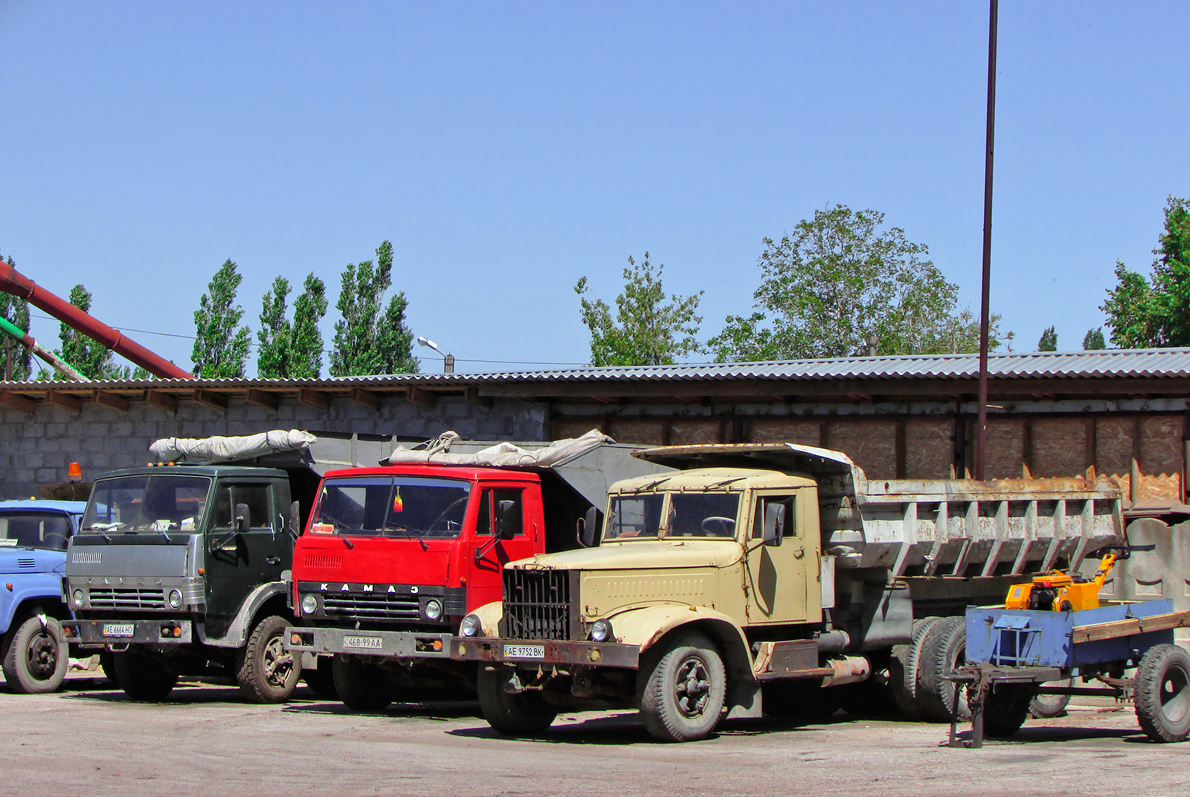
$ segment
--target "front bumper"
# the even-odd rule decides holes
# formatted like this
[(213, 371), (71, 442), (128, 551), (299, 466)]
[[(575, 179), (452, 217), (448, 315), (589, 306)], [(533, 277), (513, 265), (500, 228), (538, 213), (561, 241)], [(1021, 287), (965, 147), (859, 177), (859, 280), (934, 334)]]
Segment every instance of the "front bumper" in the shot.
[(167, 645), (190, 644), (193, 640), (192, 621), (160, 618), (147, 620), (73, 620), (62, 623), (65, 639), (72, 644), (87, 645), (110, 645), (123, 646), (131, 644), (140, 645), (146, 644)]
[[(450, 642), (451, 658), (462, 661), (475, 661), (523, 666), (552, 665), (613, 667), (635, 669), (639, 666), (640, 648), (635, 645), (608, 643), (530, 640), (507, 640), (495, 638), (463, 637), (456, 636)], [(538, 650), (543, 655), (537, 656)]]
[(347, 654), (405, 659), (426, 658), (450, 659), (451, 633), (376, 631), (362, 631), (317, 627), (288, 627), (284, 636), (284, 647), (288, 650), (321, 654)]

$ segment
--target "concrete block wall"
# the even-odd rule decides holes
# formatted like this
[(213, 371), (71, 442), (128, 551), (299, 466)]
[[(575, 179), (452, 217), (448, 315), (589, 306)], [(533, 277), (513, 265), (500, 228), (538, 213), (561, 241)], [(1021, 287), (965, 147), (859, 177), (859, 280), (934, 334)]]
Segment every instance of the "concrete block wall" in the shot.
[(442, 399), (429, 409), (396, 397), (389, 397), (376, 409), (335, 397), (327, 410), (285, 399), (273, 410), (233, 399), (225, 411), (181, 400), (175, 413), (141, 402), (132, 402), (126, 412), (86, 402), (79, 413), (42, 403), (32, 415), (9, 408), (0, 409), (0, 499), (41, 497), (37, 484), (66, 482), (69, 462), (80, 461), (86, 481), (108, 470), (145, 464), (149, 459), (149, 445), (159, 438), (252, 434), (273, 429), (302, 429), (306, 431), (392, 435), (414, 440), (431, 438), (451, 429), (466, 439), (545, 441), (547, 411), (544, 405), (510, 399), (497, 399), (488, 407), (454, 398)]

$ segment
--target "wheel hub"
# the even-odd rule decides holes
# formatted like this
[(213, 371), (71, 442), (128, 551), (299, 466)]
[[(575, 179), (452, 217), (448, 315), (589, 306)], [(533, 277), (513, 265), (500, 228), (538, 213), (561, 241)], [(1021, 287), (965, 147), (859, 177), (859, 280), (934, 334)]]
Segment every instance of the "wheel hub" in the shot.
[(1160, 693), (1160, 700), (1161, 712), (1173, 723), (1179, 723), (1190, 710), (1190, 683), (1187, 678), (1187, 673), (1177, 668), (1172, 668), (1161, 682)]
[(27, 648), (26, 655), (29, 671), (40, 680), (45, 680), (53, 675), (57, 666), (57, 649), (51, 636), (43, 630), (31, 638)]
[(273, 686), (282, 687), (286, 685), (294, 666), (294, 659), (291, 653), (285, 653), (281, 637), (277, 636), (270, 640), (264, 649), (263, 662), (266, 680)]
[(678, 668), (675, 680), (675, 701), (680, 712), (687, 717), (696, 717), (701, 715), (705, 709), (710, 695), (710, 682), (704, 661), (697, 658), (687, 658)]

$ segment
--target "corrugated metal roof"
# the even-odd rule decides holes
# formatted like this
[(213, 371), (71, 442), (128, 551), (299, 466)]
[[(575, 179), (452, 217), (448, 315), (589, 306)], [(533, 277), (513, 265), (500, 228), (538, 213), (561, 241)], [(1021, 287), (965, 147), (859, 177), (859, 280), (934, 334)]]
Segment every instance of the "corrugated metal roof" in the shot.
[[(966, 354), (942, 354), (741, 363), (696, 363), (661, 366), (610, 367), (441, 374), (388, 375), (288, 380), (246, 379), (125, 381), (87, 383), (96, 388), (160, 388), (293, 387), (359, 387), (571, 382), (799, 380), (886, 379), (972, 379), (978, 377), (978, 355)], [(989, 376), (999, 379), (1064, 378), (1190, 378), (1190, 348), (1170, 349), (1011, 353), (989, 355)], [(84, 386), (80, 383), (58, 382), (53, 387), (62, 390)], [(42, 391), (49, 386), (35, 382)], [(33, 387), (28, 383), (17, 383), (22, 387)]]

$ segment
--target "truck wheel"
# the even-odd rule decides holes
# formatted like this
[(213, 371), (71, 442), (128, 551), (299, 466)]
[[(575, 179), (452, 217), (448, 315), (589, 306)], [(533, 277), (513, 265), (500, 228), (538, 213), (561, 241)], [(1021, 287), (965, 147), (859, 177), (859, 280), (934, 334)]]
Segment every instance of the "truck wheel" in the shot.
[(1033, 686), (1020, 684), (1001, 684), (986, 695), (983, 709), (985, 734), (990, 737), (1008, 737), (1016, 733), (1028, 717), (1030, 702), (1035, 696)]
[(377, 665), (365, 662), (351, 656), (335, 655), (332, 667), (334, 688), (340, 700), (351, 709), (362, 712), (380, 712), (394, 701), (395, 691), (386, 672)]
[(245, 648), (238, 654), (236, 680), (244, 697), (253, 703), (274, 703), (286, 701), (291, 695), (300, 676), (300, 664), (296, 662), (294, 654), (284, 649), (283, 642), (284, 632), (289, 623), (279, 616), (267, 616), (258, 622), (250, 634)]
[(663, 741), (690, 741), (704, 738), (713, 731), (719, 720), (724, 703), (726, 687), (725, 667), (711, 640), (699, 633), (688, 633), (679, 636), (665, 646), (648, 675), (641, 695), (640, 709), (646, 728), (652, 736)]
[(501, 733), (516, 736), (532, 735), (545, 731), (553, 722), (558, 712), (546, 702), (539, 691), (526, 691), (518, 693), (509, 693), (504, 690), (504, 684), (507, 680), (508, 668), (500, 667), (495, 669), (480, 668), (477, 680), (478, 697), (482, 715), (494, 729)]
[(1190, 733), (1190, 654), (1174, 644), (1161, 644), (1150, 649), (1142, 656), (1137, 672), (1135, 690), (1135, 706), (1139, 724), (1148, 737), (1156, 742), (1183, 742)]
[(334, 682), (333, 671), (334, 658), (330, 656), (317, 656), (317, 663), (316, 668), (303, 670), (303, 679), (307, 685), (311, 689), (321, 697), (329, 699), (337, 699), (337, 693)]
[[(1032, 697), (1028, 707), (1028, 712), (1031, 717), (1042, 719), (1066, 716), (1066, 708), (1071, 698), (1071, 695), (1037, 694)], [(1073, 686), (1073, 679), (1069, 678), (1045, 683), (1041, 687), (1047, 686), (1067, 688)]]
[(159, 702), (169, 695), (177, 683), (178, 675), (166, 663), (148, 655), (133, 651), (113, 653), (113, 666), (116, 682), (131, 699), (150, 702)]
[(958, 702), (958, 717), (965, 720), (971, 716), (966, 703), (966, 690), (945, 679), (965, 662), (965, 645), (966, 623), (965, 617), (950, 617), (935, 625), (926, 633), (918, 665), (920, 673), (918, 703), (925, 718), (940, 722), (950, 722), (956, 698)]
[(774, 682), (762, 685), (762, 706), (765, 714), (785, 718), (799, 718), (814, 721), (827, 720), (840, 709), (841, 687), (825, 688), (812, 684), (793, 682)]
[(923, 641), (930, 630), (944, 618), (928, 617), (915, 620), (912, 627), (912, 640), (910, 644), (894, 646), (890, 663), (890, 683), (893, 699), (897, 707), (906, 718), (915, 719), (920, 718), (919, 695), (921, 679), (921, 657)]
[(53, 692), (62, 685), (68, 664), (67, 649), (62, 639), (61, 627), (56, 619), (46, 616), (44, 626), (38, 616), (26, 618), (13, 634), (2, 664), (6, 681), (14, 692), (27, 694)]
[(113, 683), (118, 684), (114, 661), (114, 653), (105, 650), (99, 654), (100, 658), (100, 668), (106, 678)]

